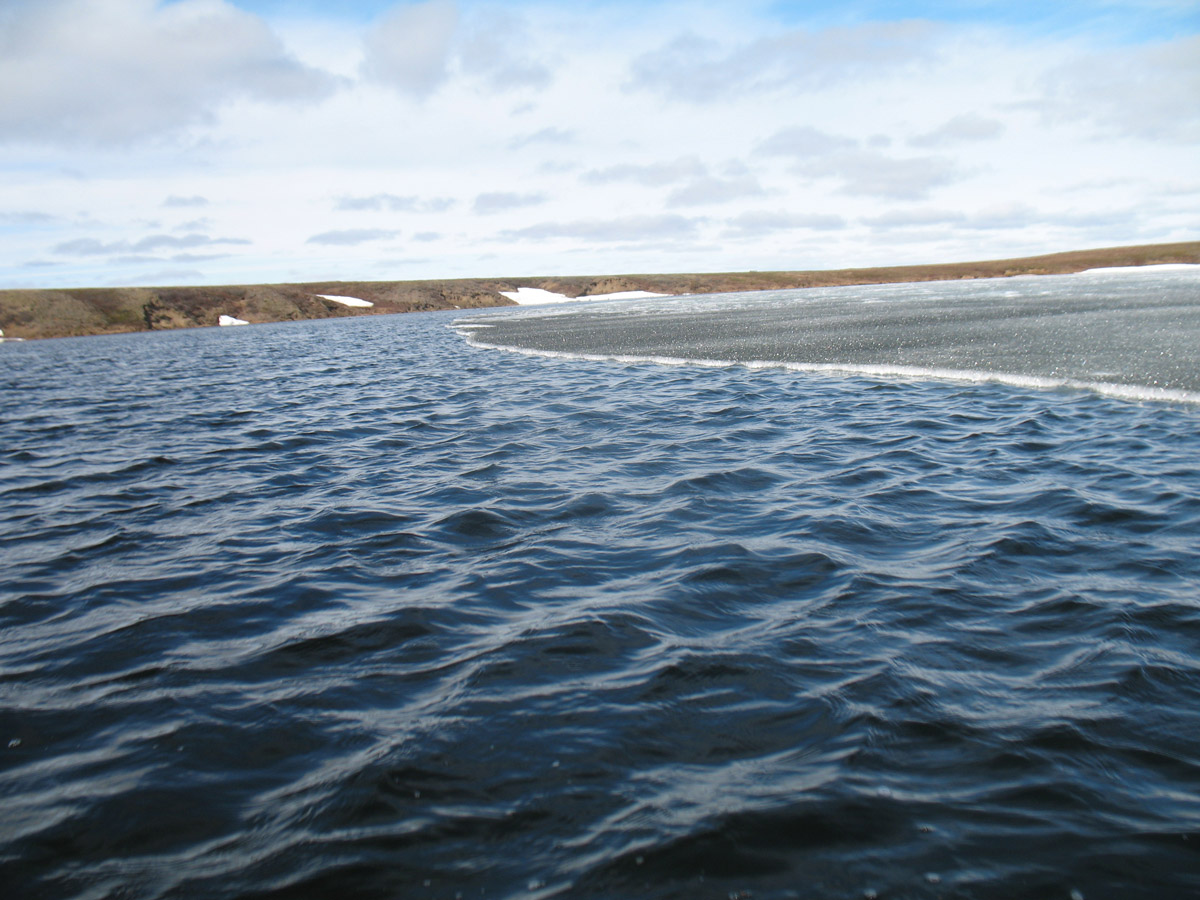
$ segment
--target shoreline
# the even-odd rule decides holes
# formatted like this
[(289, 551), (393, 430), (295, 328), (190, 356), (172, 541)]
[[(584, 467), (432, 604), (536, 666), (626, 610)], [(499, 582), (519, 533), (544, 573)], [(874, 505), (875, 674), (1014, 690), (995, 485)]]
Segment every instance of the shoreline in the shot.
[(0, 328), (7, 337), (25, 339), (87, 336), (218, 326), (223, 318), (254, 324), (282, 321), (458, 309), (478, 309), (519, 305), (508, 295), (538, 292), (572, 300), (632, 293), (678, 295), (1075, 273), (1096, 268), (1122, 268), (1170, 264), (1200, 264), (1200, 241), (1072, 251), (1018, 258), (969, 262), (824, 270), (588, 276), (563, 276), (374, 282), (325, 282), (219, 286), (0, 290)]

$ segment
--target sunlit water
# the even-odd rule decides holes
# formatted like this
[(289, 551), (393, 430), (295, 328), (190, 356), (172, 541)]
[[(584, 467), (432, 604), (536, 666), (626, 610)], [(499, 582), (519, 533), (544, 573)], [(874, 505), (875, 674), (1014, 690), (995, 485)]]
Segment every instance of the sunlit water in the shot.
[[(911, 353), (904, 310), (873, 329), (876, 357), (835, 358), (768, 351), (821, 331), (842, 347), (857, 327), (839, 294), (696, 299), (482, 315), (460, 331), (550, 356), (471, 348), (442, 313), (12, 344), (0, 349), (0, 878), (10, 897), (645, 897), (1164, 898), (1200, 892), (1200, 408), (1194, 402), (1196, 281), (1143, 275), (1168, 300), (1143, 314), (1123, 310), (1115, 341), (1130, 349), (1167, 341), (1157, 370), (1121, 370), (1097, 340), (1061, 347), (1056, 371), (1024, 371), (934, 324), (925, 355)], [(853, 289), (866, 310), (923, 294), (915, 287)], [(788, 368), (622, 362), (585, 356), (793, 364)], [(945, 290), (1009, 291), (1065, 281), (1024, 278)], [(795, 322), (796, 302), (818, 304), (809, 328)], [(1136, 401), (1106, 394), (1112, 385), (1161, 399)], [(1008, 333), (995, 315), (985, 327), (999, 347)]]

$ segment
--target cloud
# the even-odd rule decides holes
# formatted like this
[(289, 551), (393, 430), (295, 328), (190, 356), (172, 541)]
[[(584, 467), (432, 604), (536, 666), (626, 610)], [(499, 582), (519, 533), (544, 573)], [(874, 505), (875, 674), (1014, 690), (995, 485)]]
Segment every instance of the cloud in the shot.
[(372, 229), (347, 229), (324, 232), (310, 237), (305, 243), (340, 246), (353, 246), (373, 241), (397, 237), (400, 232), (394, 230)]
[(984, 117), (974, 113), (967, 113), (954, 117), (932, 131), (913, 138), (909, 142), (912, 146), (933, 148), (965, 141), (975, 141), (991, 139), (1000, 136), (1004, 130), (1004, 125), (998, 120)]
[(576, 136), (573, 131), (554, 127), (547, 127), (538, 131), (517, 137), (509, 141), (508, 145), (509, 149), (520, 149), (533, 144), (570, 144), (576, 142)]
[[(1137, 185), (1137, 179), (1127, 175), (1089, 179), (1061, 186), (1055, 192), (1060, 193), (1065, 193), (1099, 191), (1117, 187), (1123, 187)], [(1173, 193), (1173, 190), (1168, 190), (1168, 193)]]
[(428, 0), (424, 2), (397, 4), (371, 27), (364, 40), (364, 58), (359, 71), (363, 79), (392, 88), (400, 93), (421, 99), (428, 97), (457, 73), (474, 79), (492, 92), (548, 87), (553, 73), (527, 48), (536, 48), (536, 43), (528, 36), (524, 20), (510, 11), (497, 8), (473, 10), (464, 28), (456, 4), (450, 0)]
[(631, 164), (619, 164), (600, 169), (593, 169), (580, 176), (581, 181), (591, 184), (607, 184), (617, 182), (637, 183), (649, 187), (656, 187), (675, 183), (687, 178), (699, 178), (708, 174), (707, 168), (697, 156), (681, 157), (673, 161), (641, 165)]
[(156, 286), (193, 283), (203, 281), (205, 274), (197, 269), (186, 269), (170, 268), (127, 278), (118, 279), (109, 283), (113, 285), (149, 285)]
[(823, 156), (831, 153), (856, 147), (858, 143), (852, 138), (830, 134), (809, 126), (801, 126), (781, 130), (758, 145), (755, 152), (762, 155), (783, 156), (798, 158)]
[(417, 98), (427, 97), (448, 78), (454, 36), (458, 23), (458, 14), (454, 4), (448, 0), (428, 0), (428, 2), (396, 6), (372, 27), (365, 38), (365, 54), (361, 69), (364, 78)]
[(943, 157), (927, 156), (900, 158), (892, 157), (877, 149), (863, 149), (854, 139), (826, 133), (806, 126), (783, 130), (761, 142), (755, 150), (758, 155), (787, 157), (796, 160), (792, 170), (813, 179), (830, 178), (841, 181), (840, 192), (851, 195), (914, 200), (924, 199), (934, 188), (951, 183), (960, 177), (958, 166), (951, 160)]
[(381, 193), (368, 196), (343, 196), (335, 203), (335, 211), (377, 211), (410, 212), (441, 212), (454, 205), (455, 201), (448, 197), (422, 198), (414, 195), (400, 196), (387, 193)]
[(877, 216), (865, 217), (859, 220), (875, 230), (889, 230), (903, 228), (954, 225), (963, 223), (966, 219), (966, 215), (959, 211), (936, 209), (915, 209), (911, 210), (892, 210)]
[(1039, 109), (1047, 120), (1058, 122), (1090, 121), (1102, 136), (1131, 136), (1143, 139), (1190, 143), (1200, 142), (1200, 105), (1195, 101), (1200, 95), (1200, 34), (1152, 45), (1110, 51), (1080, 58), (1051, 70), (1039, 81), (1044, 97), (1027, 105)]
[(1027, 204), (1015, 203), (967, 213), (956, 210), (932, 208), (905, 210), (892, 210), (877, 216), (863, 217), (859, 221), (877, 231), (951, 227), (958, 230), (985, 231), (1018, 230), (1040, 225), (1046, 225), (1079, 229), (1106, 228), (1116, 224), (1127, 223), (1137, 218), (1136, 211), (1126, 209), (1101, 212), (1043, 212)]
[(792, 213), (781, 211), (750, 211), (729, 219), (726, 235), (730, 237), (756, 237), (781, 231), (804, 229), (822, 231), (838, 230), (846, 227), (846, 220), (841, 216), (829, 214), (814, 214)]
[(478, 214), (490, 214), (537, 205), (545, 202), (546, 198), (544, 194), (534, 193), (523, 194), (507, 192), (488, 192), (477, 196), (473, 205), (473, 211)]
[(128, 242), (122, 242), (104, 243), (98, 240), (89, 238), (79, 238), (59, 243), (53, 248), (53, 252), (62, 255), (74, 255), (78, 256), (103, 255), (126, 252), (131, 248)]
[(841, 154), (803, 166), (800, 170), (813, 177), (830, 177), (842, 181), (841, 192), (852, 195), (902, 200), (918, 200), (926, 198), (934, 188), (950, 184), (960, 177), (958, 166), (951, 160), (939, 157), (892, 158), (876, 151), (865, 150)]
[(181, 0), (168, 4), (152, 0), (9, 0), (0, 12), (0, 141), (123, 143), (178, 130), (197, 123), (212, 121), (216, 110), (230, 100), (244, 97), (266, 102), (311, 102), (329, 95), (336, 83), (332, 76), (306, 66), (290, 56), (262, 19), (220, 0)]
[(191, 208), (207, 206), (209, 201), (205, 198), (201, 196), (192, 196), (188, 197), (172, 195), (166, 198), (162, 205), (169, 208)]
[(32, 211), (15, 211), (17, 212), (0, 213), (0, 225), (27, 226), (35, 226), (49, 224), (59, 221), (58, 217), (47, 213)]
[(171, 256), (169, 261), (179, 263), (189, 263), (211, 261), (213, 260), (227, 258), (229, 254), (197, 254), (183, 253)]
[(613, 219), (598, 219), (569, 222), (548, 222), (520, 229), (503, 232), (501, 236), (505, 239), (547, 239), (562, 238), (604, 242), (619, 242), (669, 238), (674, 239), (692, 237), (696, 232), (699, 220), (671, 214), (658, 215), (632, 216)]
[(523, 20), (507, 11), (486, 10), (481, 12), (472, 29), (458, 48), (459, 64), (464, 72), (482, 78), (490, 89), (501, 91), (528, 88), (544, 88), (552, 82), (551, 71), (532, 57), (523, 49), (536, 46), (527, 33)]
[(989, 209), (965, 218), (962, 222), (963, 227), (974, 230), (991, 230), (1020, 229), (1041, 221), (1048, 221), (1054, 217), (1045, 217), (1032, 207), (1025, 204), (1013, 204), (1002, 207)]
[(928, 22), (903, 22), (873, 23), (815, 31), (793, 30), (776, 36), (760, 38), (729, 48), (712, 40), (685, 33), (663, 47), (634, 59), (627, 88), (652, 91), (695, 102), (708, 102), (753, 91), (780, 89), (805, 90), (852, 78), (890, 73), (896, 70), (932, 61), (935, 57), (932, 40), (938, 29)]
[(245, 239), (231, 238), (210, 238), (204, 234), (193, 233), (181, 236), (167, 235), (156, 235), (141, 239), (133, 244), (131, 249), (136, 252), (148, 252), (161, 249), (181, 249), (217, 245), (250, 245), (250, 241)]
[(134, 242), (126, 241), (104, 242), (91, 238), (79, 238), (60, 243), (53, 248), (55, 253), (62, 255), (85, 256), (93, 256), (123, 254), (143, 254), (165, 249), (174, 249), (178, 250), (217, 245), (250, 245), (250, 240), (235, 238), (213, 238), (197, 233), (179, 236), (162, 234), (148, 236)]
[(720, 178), (709, 176), (697, 178), (671, 192), (666, 199), (666, 205), (670, 208), (726, 203), (747, 197), (761, 196), (767, 193), (754, 176), (744, 175), (732, 178)]

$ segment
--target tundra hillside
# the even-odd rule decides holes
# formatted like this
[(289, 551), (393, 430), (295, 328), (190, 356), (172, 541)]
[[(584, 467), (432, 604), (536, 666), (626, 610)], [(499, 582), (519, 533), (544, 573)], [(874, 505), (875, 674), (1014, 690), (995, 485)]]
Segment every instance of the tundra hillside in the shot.
[[(1200, 264), (1200, 241), (1087, 250), (1022, 258), (962, 263), (806, 271), (489, 278), (386, 282), (335, 282), (207, 287), (168, 287), (0, 290), (0, 328), (6, 336), (30, 339), (215, 326), (224, 314), (253, 323), (512, 305), (500, 292), (525, 287), (539, 288), (574, 297), (638, 290), (670, 294), (706, 293), (997, 277), (1033, 274), (1064, 274), (1097, 267), (1181, 263)], [(353, 308), (322, 298), (322, 294), (357, 297), (375, 304), (369, 308)]]

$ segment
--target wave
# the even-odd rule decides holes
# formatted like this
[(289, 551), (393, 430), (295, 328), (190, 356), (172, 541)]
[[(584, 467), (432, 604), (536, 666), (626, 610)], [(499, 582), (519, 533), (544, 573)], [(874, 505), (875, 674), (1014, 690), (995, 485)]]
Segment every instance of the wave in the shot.
[[(438, 313), (152, 334), (30, 343), (0, 392), (7, 445), (0, 452), (0, 878), (12, 897), (259, 900), (321, 896), (449, 898), (907, 897), (1174, 897), (1198, 894), (1200, 674), (1200, 552), (1200, 409), (1098, 398), (792, 374), (678, 352), (658, 366), (571, 362), (467, 349)], [(475, 339), (507, 343), (503, 315), (475, 333)]]

